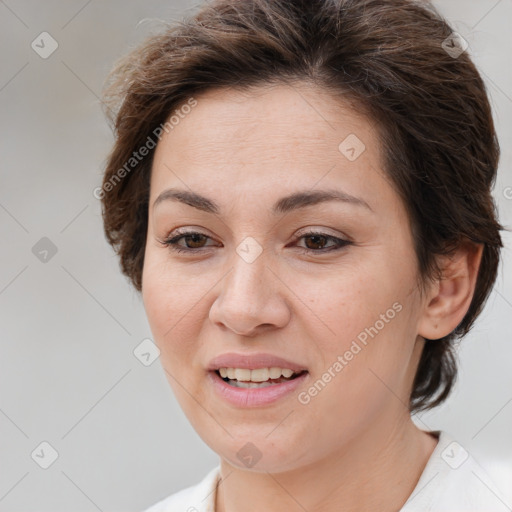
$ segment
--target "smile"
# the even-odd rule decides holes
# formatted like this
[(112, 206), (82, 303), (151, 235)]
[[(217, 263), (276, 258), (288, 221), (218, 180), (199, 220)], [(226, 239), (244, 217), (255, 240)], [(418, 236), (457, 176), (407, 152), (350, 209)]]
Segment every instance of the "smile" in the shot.
[(249, 369), (245, 368), (219, 368), (217, 371), (218, 375), (228, 384), (233, 387), (249, 389), (260, 388), (277, 385), (292, 380), (304, 372), (295, 372), (289, 368), (271, 367), (266, 368)]
[(278, 402), (282, 402), (286, 397), (294, 399), (298, 389), (303, 383), (309, 374), (304, 370), (296, 373), (286, 368), (270, 367), (268, 368), (245, 369), (235, 368), (222, 368), (208, 372), (209, 378), (215, 392), (221, 399), (238, 408), (246, 408), (271, 405)]

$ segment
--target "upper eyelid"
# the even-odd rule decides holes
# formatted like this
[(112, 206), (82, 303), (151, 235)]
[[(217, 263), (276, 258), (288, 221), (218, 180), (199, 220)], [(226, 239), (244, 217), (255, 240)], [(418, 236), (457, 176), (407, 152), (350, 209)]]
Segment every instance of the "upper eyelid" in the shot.
[[(295, 237), (302, 237), (308, 235), (319, 235), (327, 237), (338, 238), (342, 238), (349, 239), (344, 235), (337, 235), (321, 230), (317, 230), (309, 228), (303, 228), (303, 230), (299, 230)], [(190, 230), (188, 231), (178, 232), (174, 234), (170, 234), (165, 237), (165, 240), (171, 240), (180, 237), (184, 237), (196, 234), (202, 235), (208, 238), (214, 239), (215, 238), (201, 231)]]
[[(307, 236), (322, 236), (329, 239), (342, 242), (350, 243), (352, 242), (350, 238), (343, 235), (339, 236), (328, 233), (320, 229), (316, 230), (313, 228), (303, 228), (303, 230), (299, 230), (294, 239), (297, 240)], [(196, 230), (187, 230), (189, 231), (177, 232), (176, 234), (165, 237), (161, 242), (167, 245), (174, 245), (180, 247), (175, 243), (170, 243), (174, 240), (177, 241), (192, 235), (197, 234), (204, 236), (211, 240), (215, 239), (204, 232)], [(199, 248), (189, 248), (185, 247), (184, 250), (195, 251), (212, 247), (211, 245)]]
[[(317, 234), (331, 237), (341, 239), (350, 240), (350, 236), (343, 233), (338, 234), (334, 234), (329, 232), (328, 228), (323, 228), (319, 227), (317, 228), (308, 226), (300, 229), (296, 231), (296, 236), (303, 236), (309, 234)], [(185, 236), (193, 234), (200, 234), (209, 238), (215, 238), (202, 230), (202, 228), (193, 228), (183, 227), (181, 228), (177, 228), (169, 233), (165, 238), (166, 240), (174, 238), (180, 236)]]
[(350, 237), (342, 233), (338, 234), (334, 234), (329, 232), (324, 228), (315, 228), (308, 227), (300, 229), (296, 232), (296, 237), (299, 237), (312, 234), (315, 234), (349, 241)]

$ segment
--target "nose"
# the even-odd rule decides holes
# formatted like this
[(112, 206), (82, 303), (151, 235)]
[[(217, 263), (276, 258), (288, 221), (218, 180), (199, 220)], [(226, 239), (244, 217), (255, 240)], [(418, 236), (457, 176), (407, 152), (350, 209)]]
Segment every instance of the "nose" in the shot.
[(232, 259), (232, 268), (220, 282), (218, 295), (210, 308), (209, 317), (212, 322), (225, 327), (237, 334), (252, 337), (266, 330), (284, 327), (290, 320), (290, 309), (286, 300), (286, 286), (279, 278), (276, 271), (268, 268), (264, 251), (256, 260), (250, 263), (241, 258), (235, 253)]

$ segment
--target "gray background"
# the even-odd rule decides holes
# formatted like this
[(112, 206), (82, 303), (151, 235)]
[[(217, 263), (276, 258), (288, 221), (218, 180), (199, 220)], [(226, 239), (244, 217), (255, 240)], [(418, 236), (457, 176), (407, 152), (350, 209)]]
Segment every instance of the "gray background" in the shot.
[[(157, 19), (178, 19), (198, 4), (183, 1), (59, 0), (0, 0), (0, 110), (0, 224), (1, 246), (0, 287), (0, 511), (133, 511), (142, 509), (182, 487), (197, 482), (217, 461), (217, 457), (195, 434), (173, 398), (158, 360), (147, 368), (132, 353), (142, 340), (151, 336), (140, 299), (119, 272), (117, 260), (103, 238), (99, 202), (92, 194), (101, 181), (101, 172), (113, 139), (98, 102), (104, 78), (115, 60), (159, 27)], [(447, 430), (482, 463), (501, 485), (512, 480), (512, 347), (510, 320), (512, 314), (511, 235), (504, 233), (504, 258), (497, 283), (482, 317), (460, 347), (461, 373), (457, 388), (445, 405), (415, 419), (422, 428)], [(502, 160), (495, 191), (502, 224), (512, 223), (512, 182), (511, 163), (512, 95), (511, 38), (512, 0), (449, 0), (436, 3), (458, 32), (468, 40), (471, 52), (489, 87), (502, 149)], [(45, 30), (59, 43), (56, 51), (44, 60), (31, 47), (31, 43)], [(31, 250), (42, 237), (49, 238), (58, 251), (43, 263)], [(58, 453), (58, 458), (47, 470), (39, 467), (52, 453), (39, 444), (46, 440)]]

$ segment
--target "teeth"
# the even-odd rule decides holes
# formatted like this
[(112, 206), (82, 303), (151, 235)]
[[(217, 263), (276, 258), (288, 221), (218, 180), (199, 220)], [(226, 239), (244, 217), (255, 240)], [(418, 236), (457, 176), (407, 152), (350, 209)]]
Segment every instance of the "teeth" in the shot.
[(268, 368), (262, 368), (260, 369), (251, 370), (250, 373), (250, 380), (253, 382), (264, 382), (268, 380), (269, 379), (269, 375), (270, 373)]
[(261, 388), (266, 387), (274, 385), (273, 384), (269, 382), (258, 383), (254, 382), (241, 382), (234, 380), (235, 381), (230, 381), (230, 384), (235, 387), (244, 388)]
[(247, 382), (260, 383), (268, 381), (269, 379), (290, 378), (295, 372), (291, 369), (275, 367), (269, 368), (248, 369), (232, 368), (220, 368), (219, 371), (221, 377), (225, 379), (226, 378), (240, 382)]
[(273, 367), (269, 369), (269, 377), (272, 379), (276, 379), (280, 377), (281, 375), (281, 368), (277, 367)]
[(251, 370), (249, 369), (235, 369), (234, 372), (234, 379), (238, 380), (239, 381), (251, 381)]

